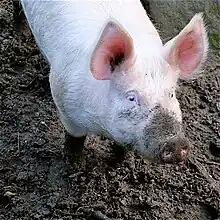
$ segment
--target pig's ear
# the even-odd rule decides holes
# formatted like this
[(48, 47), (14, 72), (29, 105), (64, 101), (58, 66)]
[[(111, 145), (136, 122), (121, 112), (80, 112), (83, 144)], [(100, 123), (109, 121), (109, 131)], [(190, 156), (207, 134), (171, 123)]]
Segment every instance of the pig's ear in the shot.
[(110, 79), (112, 74), (114, 70), (122, 67), (127, 68), (132, 65), (133, 53), (133, 42), (131, 38), (128, 34), (123, 28), (118, 26), (115, 22), (109, 22), (104, 29), (98, 42), (94, 50), (91, 58), (90, 67), (91, 72), (94, 78), (98, 80), (106, 80)]
[(166, 59), (172, 68), (179, 72), (179, 78), (192, 78), (201, 71), (201, 67), (202, 68), (207, 56), (208, 46), (207, 34), (206, 31), (202, 15), (202, 13), (197, 13), (191, 20), (181, 32), (176, 37), (169, 41), (164, 45)]

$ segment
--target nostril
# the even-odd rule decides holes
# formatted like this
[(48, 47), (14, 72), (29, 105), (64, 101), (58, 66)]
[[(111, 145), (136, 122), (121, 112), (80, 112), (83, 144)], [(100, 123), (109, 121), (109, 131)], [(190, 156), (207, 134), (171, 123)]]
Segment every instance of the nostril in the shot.
[(189, 144), (187, 140), (185, 139), (177, 138), (169, 140), (165, 145), (164, 145), (160, 154), (160, 159), (166, 163), (172, 163), (185, 161), (187, 157), (189, 148)]
[(188, 154), (188, 150), (186, 148), (185, 150), (181, 150), (180, 155), (181, 161), (187, 160), (186, 159)]
[(166, 142), (163, 147), (161, 152), (160, 156), (163, 162), (164, 161), (166, 163), (172, 163), (173, 161), (174, 156), (175, 152), (176, 145), (175, 142), (171, 141), (167, 142)]
[(186, 139), (182, 139), (178, 142), (180, 143), (177, 143), (179, 146), (181, 150), (188, 150), (189, 148), (189, 143)]
[(173, 156), (173, 152), (172, 152), (168, 150), (164, 149), (161, 153), (160, 156), (161, 160), (165, 162), (166, 163), (172, 163), (172, 162), (173, 158), (172, 160)]

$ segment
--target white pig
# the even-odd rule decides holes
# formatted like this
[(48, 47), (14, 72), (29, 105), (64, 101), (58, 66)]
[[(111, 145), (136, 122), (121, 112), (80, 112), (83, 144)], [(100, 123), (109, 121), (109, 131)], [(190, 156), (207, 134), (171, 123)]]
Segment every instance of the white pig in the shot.
[(193, 78), (200, 73), (207, 56), (208, 46), (207, 34), (201, 13), (196, 14), (181, 32), (173, 39), (163, 45), (157, 30), (149, 19), (142, 5), (140, 0), (68, 0), (64, 1), (54, 0), (21, 0), (22, 6), (28, 22), (37, 43), (50, 65), (50, 83), (53, 99), (58, 109), (61, 120), (68, 133), (76, 139), (84, 138), (90, 133), (106, 136), (122, 146), (131, 146), (146, 157), (168, 163), (184, 161), (187, 157), (190, 143), (185, 136), (182, 126), (182, 117), (179, 103), (175, 95), (178, 79), (186, 79)]

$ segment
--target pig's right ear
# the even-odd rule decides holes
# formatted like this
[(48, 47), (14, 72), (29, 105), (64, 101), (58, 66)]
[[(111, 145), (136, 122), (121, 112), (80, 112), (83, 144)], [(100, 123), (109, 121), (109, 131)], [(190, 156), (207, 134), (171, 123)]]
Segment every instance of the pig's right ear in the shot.
[(190, 78), (194, 78), (201, 70), (205, 61), (207, 56), (208, 46), (208, 42), (207, 35), (202, 15), (202, 13), (197, 13), (191, 20), (181, 32), (176, 37), (169, 41), (164, 45), (165, 56), (167, 61), (173, 70), (177, 71), (179, 73), (179, 77), (183, 79)]
[(133, 61), (133, 43), (132, 39), (124, 29), (113, 22), (109, 22), (104, 29), (98, 42), (93, 52), (90, 63), (90, 69), (92, 74), (95, 79), (100, 80), (110, 80), (111, 76), (115, 69), (122, 68), (128, 68), (132, 65)]

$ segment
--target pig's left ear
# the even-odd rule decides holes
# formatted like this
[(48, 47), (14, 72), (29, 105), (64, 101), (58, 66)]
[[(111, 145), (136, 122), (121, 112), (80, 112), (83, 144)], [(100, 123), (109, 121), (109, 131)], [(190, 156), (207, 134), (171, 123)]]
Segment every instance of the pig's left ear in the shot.
[(164, 45), (164, 49), (165, 55), (167, 61), (174, 70), (179, 72), (179, 78), (191, 78), (200, 72), (204, 62), (206, 61), (208, 48), (208, 42), (207, 35), (202, 15), (202, 13), (197, 13), (191, 20), (181, 32), (176, 37), (169, 41)]

